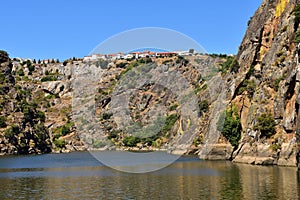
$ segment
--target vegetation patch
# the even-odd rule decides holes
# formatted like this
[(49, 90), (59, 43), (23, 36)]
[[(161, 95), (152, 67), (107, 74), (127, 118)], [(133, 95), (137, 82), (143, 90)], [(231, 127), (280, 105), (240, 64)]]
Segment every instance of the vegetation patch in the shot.
[(164, 134), (171, 131), (172, 128), (178, 119), (180, 117), (176, 114), (170, 114), (172, 115), (168, 115), (166, 118), (165, 125), (163, 126), (161, 130), (163, 134)]
[(265, 137), (269, 137), (275, 134), (276, 133), (276, 129), (275, 128), (276, 124), (274, 118), (271, 113), (262, 113), (257, 119), (255, 126), (254, 125), (254, 130), (256, 130), (260, 131), (262, 137), (265, 136)]
[(140, 141), (140, 138), (132, 136), (127, 136), (129, 137), (125, 137), (123, 141), (124, 146), (131, 147), (133, 147), (137, 145), (137, 143), (141, 142)]
[(273, 86), (274, 90), (277, 92), (279, 88), (279, 83), (285, 79), (285, 76), (282, 76), (280, 77), (274, 81)]
[(217, 124), (217, 130), (221, 132), (224, 137), (229, 141), (234, 148), (235, 150), (238, 146), (238, 143), (241, 137), (241, 133), (242, 129), (240, 117), (239, 117), (237, 109), (235, 106), (233, 106), (224, 112), (223, 112), (220, 117)]
[(56, 76), (52, 75), (47, 75), (49, 76), (44, 76), (41, 80), (41, 82), (53, 81), (57, 81), (58, 80)]
[(178, 108), (178, 104), (173, 104), (169, 109), (169, 111), (173, 111), (177, 109)]
[(103, 113), (101, 117), (102, 120), (109, 120), (113, 115), (113, 113)]
[(238, 62), (235, 58), (231, 56), (227, 56), (226, 59), (226, 61), (222, 63), (220, 68), (219, 69), (223, 75), (227, 73), (228, 71), (232, 72), (237, 73), (240, 67)]
[(57, 139), (62, 136), (64, 136), (72, 132), (72, 130), (71, 130), (73, 126), (75, 126), (74, 122), (72, 122), (68, 121), (66, 124), (53, 130), (54, 136), (54, 138), (58, 138)]
[(207, 100), (202, 100), (204, 101), (200, 101), (199, 104), (199, 108), (200, 112), (207, 112), (209, 108), (209, 104)]
[(256, 84), (254, 80), (246, 80), (248, 79), (244, 80), (241, 84), (241, 85), (238, 90), (238, 95), (240, 95), (245, 91), (249, 92), (248, 93), (248, 97), (251, 98), (253, 97), (256, 87)]
[(56, 138), (54, 139), (54, 143), (56, 147), (62, 149), (60, 148), (65, 148), (66, 143), (64, 139), (60, 139)]
[(0, 128), (5, 128), (7, 126), (6, 122), (6, 118), (4, 116), (0, 116)]

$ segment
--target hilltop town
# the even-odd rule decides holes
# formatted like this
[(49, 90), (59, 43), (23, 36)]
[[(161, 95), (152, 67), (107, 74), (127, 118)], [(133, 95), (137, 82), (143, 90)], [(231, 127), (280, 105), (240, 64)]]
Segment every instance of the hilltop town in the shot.
[(182, 51), (162, 52), (155, 52), (146, 50), (142, 51), (137, 51), (126, 53), (121, 52), (117, 53), (107, 54), (94, 54), (87, 56), (86, 55), (83, 59), (83, 61), (94, 61), (100, 59), (108, 59), (112, 60), (123, 59), (128, 59), (152, 57), (171, 57), (177, 55), (182, 56), (186, 56), (191, 55), (189, 56), (195, 55), (197, 54), (194, 49), (190, 49), (187, 51)]

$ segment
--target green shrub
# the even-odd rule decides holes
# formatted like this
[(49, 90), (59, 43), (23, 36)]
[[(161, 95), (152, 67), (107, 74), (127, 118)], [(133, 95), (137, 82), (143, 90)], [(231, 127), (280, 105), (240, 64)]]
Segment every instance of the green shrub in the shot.
[(180, 63), (186, 66), (189, 62), (189, 60), (184, 58), (183, 56), (177, 56), (176, 64), (179, 64)]
[(24, 69), (21, 69), (17, 71), (17, 74), (20, 76), (24, 76), (25, 74), (23, 70)]
[(102, 118), (103, 120), (107, 120), (111, 118), (113, 115), (113, 113), (103, 113)]
[(37, 114), (37, 118), (38, 118), (43, 122), (45, 122), (46, 117), (44, 112), (40, 111), (38, 111)]
[(0, 50), (0, 63), (3, 62), (4, 62), (9, 59), (9, 56), (7, 52), (3, 50)]
[(231, 73), (232, 72), (237, 73), (239, 68), (240, 68), (238, 61), (233, 57), (231, 56), (227, 56), (226, 61), (221, 64), (221, 68), (218, 70), (222, 72), (222, 74), (228, 73), (227, 72), (229, 69)]
[(114, 131), (110, 131), (108, 135), (108, 139), (110, 139), (117, 138), (119, 134), (121, 131), (117, 131), (113, 130)]
[(35, 119), (35, 113), (34, 108), (33, 108), (29, 105), (25, 105), (22, 111), (23, 111), (24, 117), (25, 122), (33, 122), (33, 119)]
[(61, 134), (64, 136), (71, 132), (69, 127), (68, 127), (64, 125), (64, 126), (61, 127)]
[(117, 66), (115, 67), (120, 68), (125, 68), (127, 64), (126, 62), (121, 62), (115, 65)]
[(46, 99), (50, 99), (59, 98), (59, 94), (48, 94), (46, 97)]
[[(28, 76), (23, 76), (22, 80), (25, 81), (29, 81), (30, 80)], [(28, 75), (32, 75), (31, 71), (30, 73), (29, 71)]]
[(257, 119), (256, 123), (254, 127), (254, 130), (257, 130), (261, 132), (261, 136), (271, 137), (274, 133), (275, 135), (276, 130), (275, 128), (276, 124), (274, 118), (271, 113), (262, 113)]
[(106, 92), (102, 89), (100, 88), (99, 87), (98, 92), (103, 95), (108, 95), (108, 92)]
[(279, 84), (283, 79), (284, 81), (285, 76), (282, 76), (280, 77), (274, 81), (274, 85), (273, 86), (275, 91), (277, 92), (279, 88)]
[(66, 61), (63, 61), (63, 66), (66, 66), (68, 64), (68, 60), (64, 60)]
[(73, 125), (74, 126), (75, 125), (74, 122), (72, 122), (68, 121), (65, 125), (59, 127), (54, 130), (53, 129), (54, 137), (56, 138), (60, 138), (58, 137), (64, 136), (72, 132), (71, 130)]
[(131, 64), (130, 65), (126, 65), (126, 69), (123, 71), (118, 75), (116, 77), (117, 80), (120, 80), (122, 77), (124, 75), (135, 67), (136, 67), (140, 64), (137, 62), (131, 62)]
[(65, 148), (66, 143), (64, 139), (61, 139), (55, 138), (54, 141), (55, 146), (58, 148)]
[(168, 109), (171, 111), (173, 111), (177, 109), (178, 105), (179, 104), (175, 104), (173, 105)]
[[(300, 21), (300, 4), (297, 4), (294, 9), (293, 12), (293, 13), (295, 17), (295, 24), (297, 24), (298, 25)], [(295, 28), (297, 28), (296, 26)]]
[(125, 137), (123, 141), (124, 146), (132, 147), (136, 146), (136, 144), (140, 142), (140, 139), (136, 137), (132, 136), (127, 136), (129, 137)]
[(256, 87), (256, 84), (254, 80), (247, 80), (247, 79), (243, 81), (239, 89), (238, 90), (238, 95), (240, 95), (245, 91), (249, 92), (248, 93), (248, 97), (251, 98), (253, 97)]
[(11, 139), (16, 135), (20, 133), (19, 127), (16, 125), (12, 125), (10, 128), (6, 129), (5, 134), (4, 136), (10, 140)]
[(253, 97), (254, 91), (255, 93), (256, 85), (256, 84), (254, 80), (249, 80), (248, 82), (247, 80), (246, 87), (247, 92), (248, 90), (248, 95), (250, 98)]
[(206, 100), (204, 100), (199, 103), (199, 108), (200, 112), (207, 112), (209, 107), (208, 101)]
[(166, 133), (170, 131), (171, 131), (172, 128), (176, 122), (178, 118), (178, 115), (176, 114), (170, 114), (172, 115), (168, 115), (166, 118), (165, 124), (162, 128), (162, 130), (161, 128), (162, 133)]
[(217, 130), (221, 132), (224, 137), (229, 141), (234, 148), (235, 150), (238, 146), (238, 143), (241, 137), (241, 130), (242, 130), (240, 118), (238, 115), (237, 109), (235, 107), (231, 107), (233, 108), (228, 109), (224, 112), (221, 115), (218, 121), (217, 126)]
[(0, 128), (5, 128), (7, 126), (6, 122), (6, 118), (4, 116), (0, 116)]
[(163, 61), (162, 64), (166, 64), (172, 61), (172, 59), (170, 59)]
[(281, 150), (281, 145), (280, 144), (276, 144), (272, 143), (270, 146), (270, 149), (275, 152), (277, 152), (280, 148)]
[(41, 82), (53, 81), (57, 81), (57, 77), (56, 76), (52, 76), (48, 75), (50, 76), (46, 76), (41, 79)]
[(198, 137), (193, 140), (193, 145), (197, 146), (196, 147), (203, 143), (203, 137), (204, 136), (200, 135)]
[(31, 71), (31, 73), (35, 70), (35, 66), (30, 64), (30, 65), (27, 66), (30, 73)]
[(196, 94), (198, 94), (201, 90), (201, 88), (199, 84), (198, 83), (195, 87), (194, 92)]
[(4, 74), (0, 72), (0, 84), (4, 84), (6, 82), (5, 75)]
[(294, 42), (298, 44), (299, 42), (300, 44), (300, 29), (296, 31), (294, 39)]

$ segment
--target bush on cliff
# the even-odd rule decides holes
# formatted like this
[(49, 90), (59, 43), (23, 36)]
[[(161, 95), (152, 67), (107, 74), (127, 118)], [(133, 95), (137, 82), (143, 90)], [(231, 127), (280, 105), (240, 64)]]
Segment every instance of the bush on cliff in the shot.
[(222, 74), (226, 74), (229, 69), (231, 73), (232, 72), (237, 73), (240, 67), (238, 62), (234, 57), (230, 56), (229, 55), (226, 59), (226, 61), (221, 64), (221, 68), (218, 70), (222, 72)]
[(4, 116), (0, 116), (0, 128), (5, 128), (7, 126), (6, 122), (6, 118)]
[(238, 115), (237, 109), (235, 107), (231, 107), (231, 108), (222, 113), (218, 121), (217, 126), (217, 130), (221, 132), (224, 137), (228, 140), (235, 149), (238, 147), (238, 143), (240, 139), (241, 135), (241, 130), (242, 130), (240, 118)]
[(129, 137), (125, 137), (123, 141), (124, 146), (132, 147), (136, 146), (136, 144), (140, 142), (140, 139), (136, 137), (132, 136), (127, 136)]
[(9, 56), (7, 52), (2, 50), (0, 50), (0, 63), (1, 63), (5, 62), (9, 60)]
[(271, 113), (262, 113), (257, 119), (257, 121), (254, 127), (254, 130), (257, 130), (261, 132), (261, 136), (263, 137), (264, 136), (269, 137), (276, 133), (275, 126), (276, 124), (274, 118)]

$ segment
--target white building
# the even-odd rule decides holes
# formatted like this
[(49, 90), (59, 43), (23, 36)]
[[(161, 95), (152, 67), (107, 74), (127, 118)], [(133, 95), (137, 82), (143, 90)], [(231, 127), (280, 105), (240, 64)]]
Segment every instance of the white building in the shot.
[(102, 54), (93, 54), (91, 55), (85, 56), (83, 59), (83, 61), (94, 61), (100, 59), (106, 59), (106, 56)]

